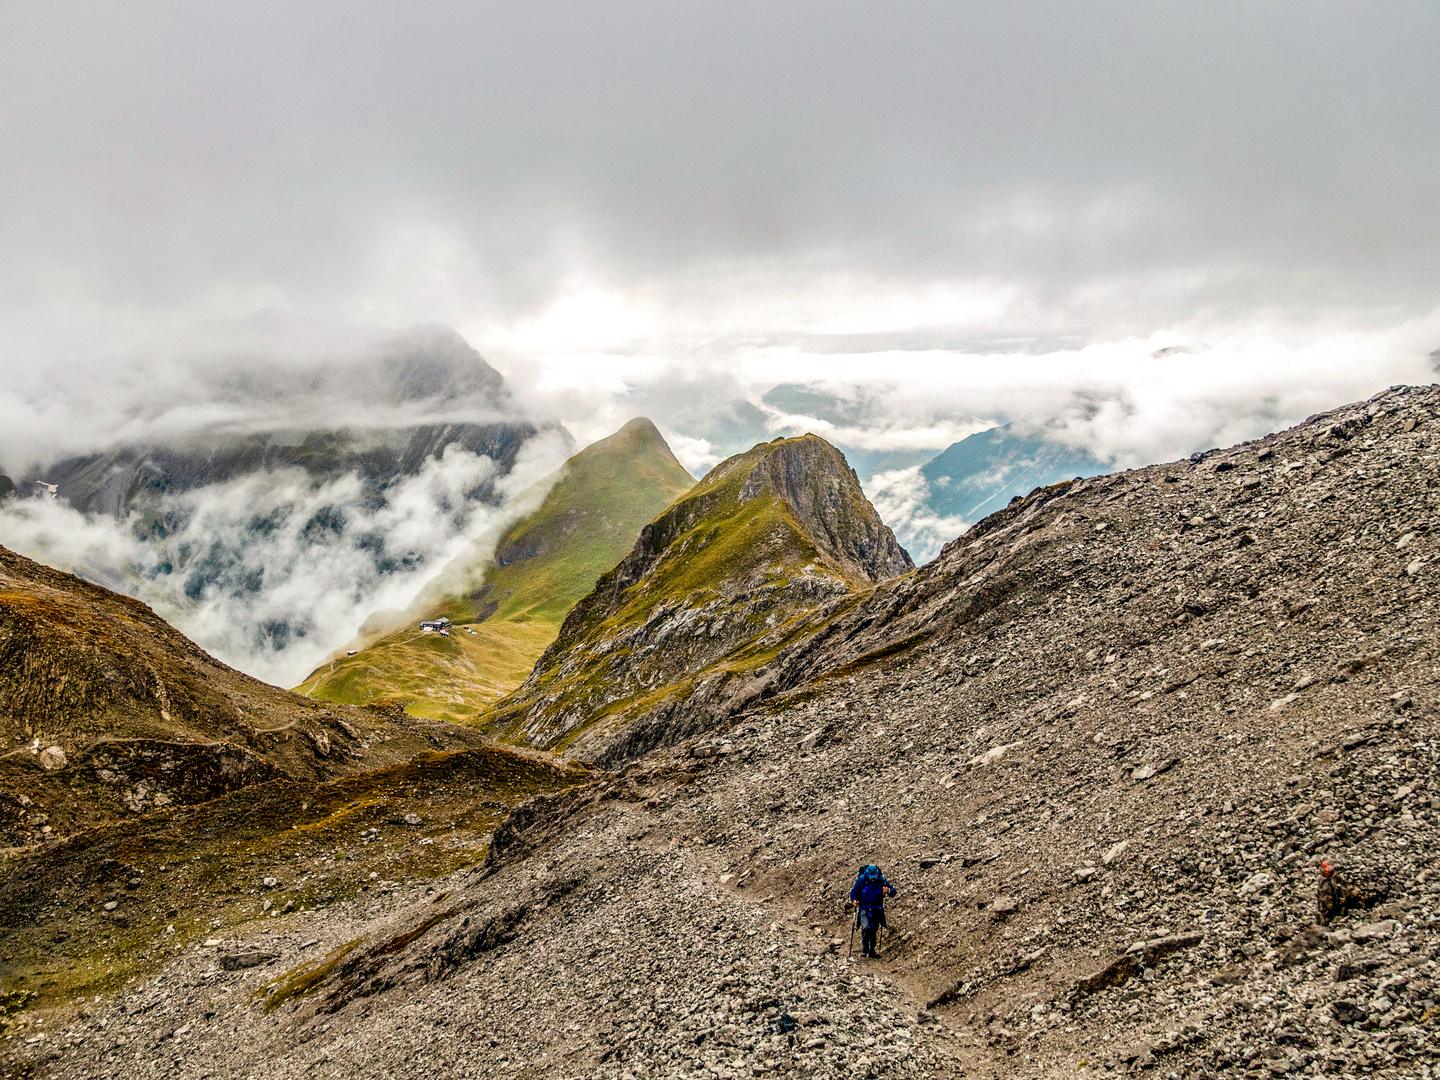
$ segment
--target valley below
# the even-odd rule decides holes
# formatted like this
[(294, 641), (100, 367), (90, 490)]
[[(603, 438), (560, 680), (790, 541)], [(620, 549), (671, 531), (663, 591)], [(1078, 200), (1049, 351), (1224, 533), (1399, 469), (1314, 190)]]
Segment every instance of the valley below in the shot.
[[(606, 504), (558, 503), (513, 528), (487, 572), (423, 601), (477, 631), (476, 641), (380, 637), (311, 676), (297, 695), (264, 685), (211, 659), (141, 605), (5, 552), (0, 589), (3, 858), (0, 881), (0, 1056), (13, 1077), (1011, 1077), (1430, 1076), (1440, 1055), (1440, 670), (1435, 579), (1440, 541), (1440, 387), (1398, 387), (1259, 440), (1161, 465), (1050, 484), (1013, 499), (914, 569), (838, 452), (814, 436), (765, 443), (720, 465), (692, 488), (663, 463), (647, 429), (626, 429), (670, 487), (608, 515), (627, 529), (586, 531)], [(877, 959), (860, 959), (846, 902), (858, 868), (870, 862), (897, 885)], [(395, 687), (383, 651), (401, 648), (412, 683)], [(539, 628), (479, 642), (490, 618)], [(441, 668), (464, 708), (446, 707)]]

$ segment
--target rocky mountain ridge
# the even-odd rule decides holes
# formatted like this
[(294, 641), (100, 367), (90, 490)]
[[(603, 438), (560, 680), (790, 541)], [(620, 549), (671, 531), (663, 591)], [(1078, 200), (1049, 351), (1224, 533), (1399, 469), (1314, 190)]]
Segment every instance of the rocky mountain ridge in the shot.
[[(176, 529), (175, 511), (161, 505), (162, 497), (189, 492), (259, 473), (298, 468), (313, 480), (356, 474), (373, 499), (402, 478), (415, 476), (428, 460), (441, 458), (450, 447), (496, 461), (500, 476), (512, 468), (520, 446), (538, 430), (532, 423), (505, 422), (424, 424), (406, 428), (361, 430), (333, 429), (190, 437), (166, 445), (124, 446), (96, 454), (62, 460), (38, 472), (37, 479), (55, 487), (55, 495), (81, 511), (124, 519), (132, 512), (142, 515), (141, 529), (162, 538)], [(493, 481), (471, 493), (474, 498), (487, 498), (493, 493)]]
[[(1440, 1052), (1440, 837), (1440, 647), (1433, 570), (1439, 539), (1440, 387), (1396, 388), (1262, 440), (1178, 462), (1037, 490), (957, 539), (936, 562), (864, 593), (771, 659), (769, 689), (689, 741), (651, 753), (625, 771), (520, 804), (495, 828), (484, 863), (437, 879), (401, 881), (391, 893), (226, 927), (113, 999), (18, 1015), (3, 1046), (16, 1064), (56, 1078), (197, 1071), (266, 1076), (541, 1075), (613, 1079), (686, 1076), (959, 1077), (1429, 1075)], [(877, 962), (848, 957), (845, 897), (858, 865), (874, 861), (899, 885)]]
[(643, 528), (632, 550), (571, 609), (555, 642), (547, 648), (524, 685), (497, 706), (487, 725), (509, 741), (547, 748), (563, 745), (580, 755), (610, 764), (685, 734), (667, 725), (669, 711), (678, 700), (712, 702), (720, 711), (734, 707), (736, 689), (754, 682), (765, 661), (814, 619), (914, 565), (868, 502), (841, 454), (816, 436), (765, 443), (718, 465), (694, 488)]

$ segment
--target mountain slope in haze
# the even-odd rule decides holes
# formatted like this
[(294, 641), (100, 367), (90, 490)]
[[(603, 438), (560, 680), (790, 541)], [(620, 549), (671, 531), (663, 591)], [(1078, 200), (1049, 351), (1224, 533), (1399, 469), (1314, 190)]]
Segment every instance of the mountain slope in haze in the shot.
[(216, 661), (139, 602), (0, 549), (0, 843), (18, 844), (60, 837), (108, 820), (131, 817), (165, 805), (199, 803), (236, 789), (280, 777), (323, 779), (404, 760), (425, 749), (454, 749), (479, 743), (471, 732), (397, 715), (317, 703), (252, 679)]
[(972, 435), (954, 444), (921, 467), (920, 472), (929, 485), (928, 508), (942, 517), (959, 517), (972, 523), (1003, 507), (1014, 497), (1060, 481), (1096, 475), (1107, 471), (1107, 467), (1085, 451), (1046, 440), (1015, 435), (1008, 424)]
[[(39, 480), (57, 486), (55, 494), (79, 510), (123, 519), (133, 512), (140, 516), (134, 526), (142, 534), (159, 540), (184, 529), (184, 510), (168, 504), (167, 498), (252, 476), (289, 469), (300, 470), (313, 484), (344, 476), (357, 476), (366, 498), (383, 500), (386, 491), (400, 481), (417, 475), (428, 461), (441, 458), (451, 448), (495, 461), (497, 476), (509, 471), (523, 443), (538, 432), (535, 426), (525, 422), (501, 421), (487, 424), (467, 423), (420, 424), (412, 427), (362, 430), (322, 429), (221, 436), (189, 436), (164, 445), (126, 446), (89, 456), (64, 460), (40, 472)], [(470, 499), (486, 499), (493, 493), (493, 475), (464, 494)]]
[(561, 746), (597, 761), (615, 761), (680, 736), (665, 720), (675, 700), (697, 699), (725, 709), (763, 677), (763, 665), (818, 612), (834, 610), (885, 580), (913, 569), (913, 564), (870, 505), (841, 454), (816, 436), (763, 443), (722, 463), (642, 531), (631, 552), (568, 612), (557, 640), (543, 654), (523, 686), (497, 706), (486, 727), (508, 740), (546, 748)]
[[(624, 774), (523, 805), (495, 830), (484, 874), (458, 874), (315, 918), (293, 914), (231, 932), (277, 957), (262, 973), (218, 971), (208, 949), (177, 953), (163, 979), (126, 988), (117, 1001), (23, 1016), (8, 1053), (63, 1078), (103, 1074), (121, 1056), (158, 1044), (223, 1076), (512, 1075), (519, 1060), (543, 1074), (611, 1079), (688, 1075), (940, 1077), (1424, 1077), (1440, 1056), (1440, 673), (1440, 527), (1440, 387), (1394, 389), (1270, 437), (1187, 460), (1037, 490), (980, 523), (928, 566), (874, 588), (776, 660), (772, 691), (694, 742), (653, 753)], [(846, 897), (857, 866), (871, 861), (898, 885), (876, 962), (849, 956)]]
[[(568, 610), (631, 548), (642, 527), (694, 485), (651, 422), (641, 418), (572, 457), (557, 476), (542, 483), (548, 490), (539, 508), (505, 530), (497, 542), (478, 541), (424, 589), (399, 628), (317, 669), (296, 691), (320, 700), (366, 704), (378, 698), (400, 703), (413, 714), (466, 722), (525, 680), (538, 657), (555, 638)], [(455, 624), (447, 637), (419, 632), (418, 620), (444, 615)]]
[[(234, 408), (246, 417), (237, 430), (202, 429), (158, 442), (120, 446), (55, 462), (35, 475), (57, 488), (56, 495), (82, 512), (124, 517), (133, 511), (141, 514), (140, 530), (164, 535), (178, 524), (161, 504), (163, 498), (261, 473), (296, 467), (315, 481), (342, 475), (356, 475), (372, 498), (452, 447), (495, 460), (502, 475), (513, 462), (520, 445), (535, 434), (535, 426), (520, 416), (501, 375), (451, 329), (434, 325), (397, 336), (372, 357), (346, 365), (296, 371), (287, 386), (276, 372), (235, 372), (213, 387), (207, 405)], [(315, 403), (303, 417), (291, 413), (287, 396)], [(457, 413), (488, 414), (486, 419), (466, 421), (428, 419)], [(326, 414), (353, 420), (324, 423)]]
[(1017, 436), (1008, 425), (977, 433), (952, 445), (924, 465), (904, 468), (872, 477), (868, 490), (902, 542), (920, 562), (930, 562), (950, 539), (970, 525), (1038, 487), (1105, 472), (1107, 468), (1089, 454), (1045, 439)]

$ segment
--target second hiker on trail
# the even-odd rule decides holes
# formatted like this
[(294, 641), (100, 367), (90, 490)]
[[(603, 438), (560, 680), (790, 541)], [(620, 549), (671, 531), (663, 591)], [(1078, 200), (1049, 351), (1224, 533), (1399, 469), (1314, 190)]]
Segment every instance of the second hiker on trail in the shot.
[(878, 959), (877, 939), (879, 928), (885, 924), (884, 898), (886, 893), (893, 897), (897, 892), (894, 886), (885, 879), (878, 866), (870, 865), (862, 869), (850, 894), (851, 903), (857, 908), (857, 920), (862, 932), (862, 955)]

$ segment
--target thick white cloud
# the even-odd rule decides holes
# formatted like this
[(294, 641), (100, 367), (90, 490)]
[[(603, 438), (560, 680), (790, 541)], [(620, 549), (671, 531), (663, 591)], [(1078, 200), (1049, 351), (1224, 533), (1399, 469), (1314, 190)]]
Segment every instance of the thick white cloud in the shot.
[[(0, 503), (0, 542), (28, 556), (71, 570), (144, 600), (215, 656), (255, 676), (283, 686), (295, 685), (319, 663), (351, 639), (367, 616), (379, 610), (404, 608), (423, 584), (476, 537), (499, 535), (496, 527), (532, 509), (543, 492), (536, 484), (562, 463), (570, 444), (553, 430), (527, 441), (510, 473), (497, 479), (495, 462), (454, 446), (387, 491), (380, 507), (354, 474), (318, 483), (299, 469), (254, 474), (164, 499), (162, 508), (176, 525), (162, 543), (137, 538), (130, 521), (84, 515), (48, 495)], [(492, 479), (501, 502), (494, 506), (467, 500), (466, 493)]]
[[(554, 412), (586, 438), (608, 433), (623, 416), (646, 411), (669, 431), (706, 439), (713, 454), (716, 438), (699, 432), (718, 413), (747, 401), (756, 414), (746, 431), (784, 433), (811, 430), (834, 442), (873, 450), (938, 449), (997, 422), (1015, 422), (1020, 431), (1038, 432), (1124, 467), (1184, 456), (1193, 450), (1255, 437), (1398, 382), (1428, 382), (1434, 375), (1431, 353), (1440, 338), (1439, 313), (1371, 329), (1285, 324), (1178, 325), (1138, 336), (1071, 347), (986, 349), (891, 348), (817, 350), (803, 341), (735, 348), (724, 356), (693, 356), (683, 361), (665, 359), (669, 338), (640, 341), (636, 352), (541, 354), (510, 362), (507, 373), (533, 409)], [(788, 413), (763, 402), (765, 391), (784, 382), (808, 385), (861, 404), (853, 421)], [(864, 307), (857, 302), (849, 318), (863, 327)]]

